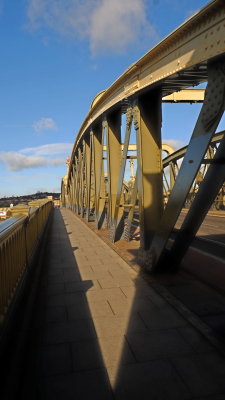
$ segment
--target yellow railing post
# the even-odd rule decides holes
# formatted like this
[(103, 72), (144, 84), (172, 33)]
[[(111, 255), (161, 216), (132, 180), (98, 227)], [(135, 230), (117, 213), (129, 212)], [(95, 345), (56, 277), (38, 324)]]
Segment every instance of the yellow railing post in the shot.
[(18, 205), (10, 209), (8, 212), (9, 219), (1, 223), (0, 228), (0, 324), (4, 321), (8, 308), (11, 303), (17, 288), (21, 281), (33, 258), (43, 232), (51, 210), (53, 205), (53, 202), (47, 199), (43, 199), (33, 202), (31, 202), (27, 205)]

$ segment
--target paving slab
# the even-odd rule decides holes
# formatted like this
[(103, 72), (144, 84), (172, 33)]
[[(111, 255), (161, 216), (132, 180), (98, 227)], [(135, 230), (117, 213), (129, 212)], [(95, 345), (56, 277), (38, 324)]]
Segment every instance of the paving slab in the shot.
[(170, 330), (139, 333), (126, 333), (127, 340), (136, 359), (140, 362), (144, 362), (156, 359), (172, 358), (172, 357), (184, 355), (189, 355), (195, 351), (190, 344), (189, 345), (176, 329), (170, 329)]
[(190, 391), (176, 372), (172, 365), (166, 360), (157, 360), (145, 363), (138, 363), (130, 365), (121, 366), (118, 372), (113, 368), (108, 368), (109, 378), (111, 383), (114, 387), (115, 400), (139, 400), (137, 399), (147, 400), (151, 399), (158, 400), (188, 400), (192, 398)]
[(68, 293), (72, 293), (82, 291), (82, 292), (86, 292), (92, 290), (100, 290), (101, 288), (99, 284), (97, 279), (93, 279), (95, 280), (88, 280), (77, 282), (66, 282), (64, 286), (64, 291)]
[[(35, 306), (34, 317), (31, 326), (31, 345), (28, 349), (27, 363), (23, 381), (22, 398), (36, 400), (68, 400), (72, 399), (125, 400), (147, 399), (156, 400), (195, 400), (209, 397), (220, 400), (225, 394), (225, 360), (215, 349), (187, 320), (183, 314), (179, 312), (133, 269), (113, 250), (68, 209), (55, 209), (54, 217)], [(222, 300), (218, 297), (214, 305), (221, 312)], [(199, 301), (199, 310), (204, 310), (204, 303)], [(181, 283), (186, 288), (185, 278)], [(199, 287), (196, 283), (196, 293), (201, 297), (197, 292)], [(206, 309), (210, 309), (210, 301)]]
[(190, 326), (186, 326), (182, 328), (177, 328), (177, 330), (183, 337), (194, 349), (196, 353), (208, 353), (213, 352), (214, 348), (197, 330)]
[(64, 375), (72, 373), (72, 355), (70, 347), (67, 343), (64, 343), (59, 345), (43, 346), (40, 350), (40, 375), (43, 376)]
[(60, 323), (61, 322), (65, 322), (67, 319), (67, 310), (65, 306), (61, 306), (49, 307), (46, 306), (46, 310), (45, 308), (44, 313), (42, 311), (42, 315), (45, 315), (45, 323), (51, 323), (56, 322)]
[(89, 370), (75, 373), (70, 375), (61, 375), (57, 377), (51, 377), (41, 380), (39, 386), (39, 399), (42, 400), (68, 400), (81, 399), (104, 400), (113, 400), (112, 390), (109, 384), (107, 376), (106, 371), (102, 370)]
[(224, 394), (225, 386), (225, 378), (224, 380), (225, 369), (224, 358), (218, 355), (217, 353), (211, 352), (211, 353), (200, 355), (199, 354), (186, 357), (181, 357), (171, 360), (171, 362), (176, 369), (191, 392), (193, 396), (205, 396), (215, 394)]

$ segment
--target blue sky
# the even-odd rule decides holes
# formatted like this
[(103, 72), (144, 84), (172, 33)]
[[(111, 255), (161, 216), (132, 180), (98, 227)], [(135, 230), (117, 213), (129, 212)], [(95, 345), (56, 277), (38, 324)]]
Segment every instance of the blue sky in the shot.
[[(0, 0), (0, 108), (1, 112), (0, 127), (1, 146), (0, 151), (0, 197), (14, 195), (30, 194), (39, 191), (60, 191), (60, 181), (66, 170), (65, 160), (70, 153), (77, 133), (95, 95), (100, 91), (107, 88), (131, 64), (196, 11), (209, 2), (204, 0), (59, 0)], [(190, 135), (199, 110), (200, 105), (163, 105), (163, 141), (175, 140), (177, 145), (186, 144)]]

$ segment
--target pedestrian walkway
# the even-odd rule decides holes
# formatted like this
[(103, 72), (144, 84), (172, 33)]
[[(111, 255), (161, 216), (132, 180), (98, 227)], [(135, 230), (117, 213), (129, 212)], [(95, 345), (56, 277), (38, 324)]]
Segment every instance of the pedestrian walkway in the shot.
[(47, 247), (30, 336), (30, 346), (23, 383), (21, 398), (36, 400), (111, 400), (170, 400), (196, 399), (220, 400), (225, 399), (225, 360), (207, 340), (158, 294), (112, 249), (105, 243), (68, 209), (55, 209), (52, 226)]

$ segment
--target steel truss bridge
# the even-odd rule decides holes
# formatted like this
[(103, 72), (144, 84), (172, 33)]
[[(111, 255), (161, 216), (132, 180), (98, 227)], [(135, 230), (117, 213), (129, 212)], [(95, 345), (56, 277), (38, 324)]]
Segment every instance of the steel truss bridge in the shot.
[[(203, 253), (203, 264), (190, 245), (210, 208), (224, 208), (225, 176), (225, 131), (217, 132), (225, 107), (225, 0), (213, 0), (179, 27), (129, 68), (106, 90), (96, 96), (78, 133), (68, 165), (68, 170), (62, 181), (61, 204), (64, 208), (53, 213), (53, 200), (48, 198), (13, 207), (9, 212), (10, 219), (0, 223), (0, 357), (2, 365), (1, 399), (51, 398), (53, 393), (58, 398), (114, 398), (118, 399), (127, 398), (201, 398), (225, 393), (224, 382), (224, 361), (217, 350), (224, 356), (224, 297), (212, 289), (214, 285), (224, 296), (224, 242), (220, 248), (208, 240), (208, 253)], [(161, 141), (162, 102), (194, 102), (203, 103), (187, 147), (175, 151)], [(106, 230), (111, 241), (130, 240), (134, 226), (139, 222), (140, 236), (140, 262), (148, 272), (156, 272), (178, 267), (187, 250), (191, 253), (191, 273), (198, 263), (198, 270), (193, 279), (179, 271), (175, 274), (150, 275), (137, 273), (115, 252), (86, 227), (82, 220), (96, 225), (103, 238)], [(206, 276), (210, 287), (196, 281), (197, 274)], [(208, 268), (207, 260), (214, 256), (215, 268)], [(164, 278), (169, 282), (170, 291), (160, 283)], [(123, 242), (121, 247), (131, 250), (131, 244)], [(205, 84), (206, 89), (191, 89), (200, 84)], [(222, 233), (224, 219), (218, 217)], [(212, 345), (201, 340), (204, 335)], [(188, 289), (183, 288), (188, 279)], [(130, 180), (127, 172), (130, 167)]]
[[(190, 18), (131, 66), (105, 91), (101, 92), (93, 101), (89, 112), (79, 130), (73, 149), (67, 175), (62, 182), (62, 203), (88, 221), (95, 219), (97, 228), (108, 227), (110, 238), (113, 242), (125, 238), (129, 240), (134, 209), (138, 198), (140, 227), (140, 246), (143, 251), (142, 262), (149, 271), (157, 271), (162, 266), (166, 267), (172, 259), (174, 267), (178, 265), (193, 238), (224, 183), (225, 173), (225, 141), (223, 133), (214, 135), (223, 114), (225, 98), (225, 6), (224, 1), (214, 0)], [(161, 130), (163, 101), (180, 102), (189, 102), (204, 101), (187, 148), (168, 155), (166, 159), (162, 160), (162, 148)], [(133, 157), (137, 163), (136, 174), (128, 202), (123, 196), (126, 164), (128, 159)], [(183, 207), (190, 200), (190, 192), (192, 196), (190, 208), (169, 253), (166, 246)], [(136, 134), (135, 152), (131, 153), (129, 146), (132, 128)], [(206, 90), (193, 90), (192, 87), (207, 82)], [(183, 161), (179, 169), (177, 160), (182, 157)], [(166, 167), (170, 169), (169, 173), (164, 174)]]

